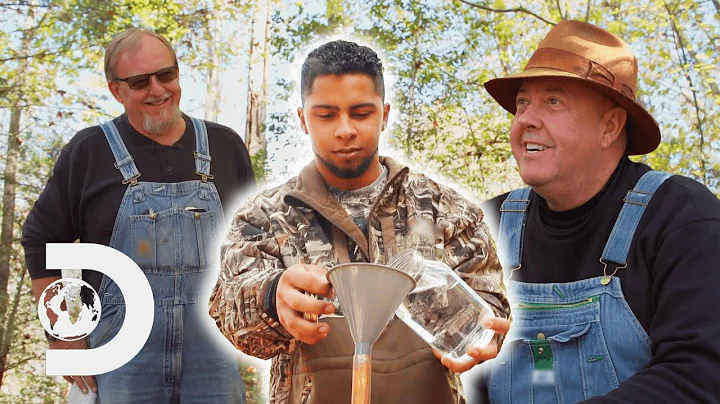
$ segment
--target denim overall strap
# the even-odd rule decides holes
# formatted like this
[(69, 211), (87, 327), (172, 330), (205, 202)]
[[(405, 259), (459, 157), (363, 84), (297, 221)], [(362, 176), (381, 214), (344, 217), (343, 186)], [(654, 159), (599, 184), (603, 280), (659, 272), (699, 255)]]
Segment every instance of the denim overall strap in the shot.
[(514, 271), (519, 269), (521, 265), (523, 238), (525, 226), (526, 212), (530, 202), (529, 197), (531, 187), (513, 190), (502, 204), (500, 209), (501, 213), (498, 240), (497, 245), (500, 250), (500, 259), (505, 272), (506, 279), (510, 279)]
[(609, 279), (607, 272), (607, 266), (609, 261), (618, 265), (613, 272), (614, 275), (618, 269), (627, 267), (626, 260), (634, 234), (647, 205), (658, 188), (671, 174), (658, 171), (649, 171), (640, 178), (633, 190), (629, 190), (623, 201), (624, 203), (607, 242), (602, 253), (601, 261), (605, 266), (606, 275), (602, 278), (605, 285)]
[(214, 178), (210, 174), (210, 169), (211, 157), (209, 153), (208, 133), (204, 121), (196, 118), (191, 118), (194, 127), (196, 140), (196, 151), (194, 152), (196, 171), (197, 174), (201, 176), (202, 181), (205, 182)]
[(123, 184), (130, 184), (135, 185), (140, 174), (136, 166), (132, 157), (129, 153), (117, 129), (112, 121), (108, 121), (101, 124), (100, 126), (103, 131), (114, 156), (115, 160), (114, 166), (120, 171), (123, 177)]
[[(201, 182), (199, 186), (199, 197), (203, 200), (211, 200), (212, 191), (210, 185), (210, 181), (214, 178), (210, 173), (211, 157), (209, 153), (209, 143), (207, 129), (204, 121), (196, 118), (191, 118), (195, 130), (196, 144), (196, 150), (194, 153), (196, 172), (201, 178)], [(223, 216), (222, 208), (220, 206), (220, 215)]]

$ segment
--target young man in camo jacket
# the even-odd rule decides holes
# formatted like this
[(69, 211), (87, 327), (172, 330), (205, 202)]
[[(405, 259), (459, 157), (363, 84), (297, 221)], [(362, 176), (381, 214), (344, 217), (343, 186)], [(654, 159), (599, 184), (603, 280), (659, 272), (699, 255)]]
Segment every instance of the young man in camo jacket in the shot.
[[(509, 307), (502, 280), (502, 270), (480, 209), (451, 189), (378, 154), (379, 137), (387, 124), (390, 105), (384, 102), (383, 65), (373, 50), (347, 41), (333, 41), (311, 51), (302, 68), (302, 103), (297, 112), (304, 132), (310, 135), (316, 159), (285, 184), (265, 191), (251, 199), (235, 216), (223, 245), (220, 278), (212, 294), (210, 313), (223, 333), (240, 351), (264, 359), (272, 358), (270, 403), (334, 403), (350, 401), (353, 342), (343, 318), (329, 318), (316, 322), (305, 320), (302, 313), (333, 314), (333, 303), (306, 295), (332, 296), (332, 289), (324, 277), (327, 270), (338, 264), (350, 262), (385, 263), (399, 251), (411, 247), (420, 250), (425, 257), (443, 260), (490, 304), (499, 318), (487, 325), (501, 333), (508, 328)], [(458, 374), (496, 355), (499, 339), (489, 347), (468, 352), (476, 359), (470, 363), (455, 363), (436, 357), (430, 347), (398, 319), (392, 319), (373, 348), (373, 402), (462, 403), (464, 399)]]

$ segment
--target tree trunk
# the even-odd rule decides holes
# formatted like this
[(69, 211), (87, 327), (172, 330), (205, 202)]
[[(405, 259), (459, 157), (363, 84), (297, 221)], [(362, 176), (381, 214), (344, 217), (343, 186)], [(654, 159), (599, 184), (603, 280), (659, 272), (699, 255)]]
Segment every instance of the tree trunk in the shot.
[(263, 153), (266, 155), (267, 144), (265, 126), (267, 114), (268, 86), (268, 76), (270, 55), (269, 54), (270, 31), (271, 23), (270, 19), (271, 13), (271, 6), (268, 4), (265, 16), (263, 37), (262, 66), (262, 82), (260, 102), (258, 110), (258, 118), (260, 133), (259, 137), (261, 140)]
[[(4, 174), (4, 182), (2, 216), (2, 223), (0, 227), (0, 346), (4, 348), (3, 340), (14, 331), (9, 327), (13, 322), (12, 318), (8, 319), (7, 314), (9, 295), (7, 290), (10, 271), (10, 263), (13, 252), (13, 234), (15, 219), (15, 204), (18, 182), (17, 183), (18, 158), (20, 150), (20, 144), (19, 140), (25, 78), (28, 67), (28, 59), (19, 59), (16, 74), (16, 79), (12, 86), (11, 94), (10, 123), (7, 144), (6, 163)], [(33, 32), (30, 28), (34, 20), (34, 7), (29, 7), (26, 22), (26, 26), (21, 43), (21, 52), (25, 54), (29, 53), (30, 43), (33, 37)], [(0, 349), (0, 386), (2, 383), (7, 365), (7, 350)]]
[[(15, 296), (13, 297), (12, 309), (8, 318), (7, 325), (8, 323), (7, 330), (3, 339), (0, 343), (0, 355), (4, 361), (4, 366), (3, 377), (7, 369), (9, 364), (7, 360), (10, 348), (12, 344), (12, 338), (15, 330), (17, 313), (22, 295), (23, 291), (24, 282), (27, 272), (24, 268), (20, 268), (21, 273), (20, 278), (16, 286)], [(2, 380), (0, 378), (0, 385), (2, 384)]]
[(222, 31), (221, 18), (212, 15), (209, 28), (211, 31), (208, 36), (208, 49), (211, 65), (207, 70), (207, 88), (205, 106), (205, 120), (216, 122), (218, 118), (220, 99), (221, 101), (220, 73), (219, 69), (220, 59), (216, 48), (211, 37), (214, 33), (218, 33)]
[(12, 318), (8, 319), (7, 314), (9, 295), (7, 290), (10, 270), (10, 262), (13, 251), (13, 238), (15, 207), (15, 201), (17, 190), (17, 181), (16, 177), (18, 166), (19, 145), (18, 138), (22, 110), (17, 99), (11, 110), (11, 121), (8, 140), (7, 160), (4, 175), (4, 181), (5, 185), (3, 195), (2, 226), (0, 232), (0, 386), (2, 382), (7, 362), (7, 351), (2, 343), (7, 335), (13, 334), (10, 325)]
[(270, 19), (270, 0), (261, 0), (257, 6), (253, 17), (249, 55), (247, 116), (245, 135), (245, 142), (251, 158), (256, 177), (263, 178), (265, 163), (267, 156), (267, 144), (265, 130), (265, 119), (267, 100), (268, 50)]

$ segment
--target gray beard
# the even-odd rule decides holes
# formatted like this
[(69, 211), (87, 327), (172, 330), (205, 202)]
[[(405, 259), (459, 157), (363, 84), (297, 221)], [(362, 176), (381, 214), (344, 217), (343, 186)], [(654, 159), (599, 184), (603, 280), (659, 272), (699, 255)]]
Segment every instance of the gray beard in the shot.
[(143, 128), (148, 134), (157, 135), (163, 134), (168, 130), (175, 126), (182, 118), (181, 112), (178, 106), (173, 106), (172, 110), (169, 113), (164, 111), (162, 112), (159, 120), (153, 120), (148, 114), (144, 114)]

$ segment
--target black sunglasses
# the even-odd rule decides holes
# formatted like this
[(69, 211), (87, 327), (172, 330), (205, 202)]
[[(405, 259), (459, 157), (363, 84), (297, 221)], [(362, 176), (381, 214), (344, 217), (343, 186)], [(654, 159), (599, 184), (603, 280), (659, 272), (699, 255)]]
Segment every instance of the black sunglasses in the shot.
[(164, 83), (168, 83), (176, 79), (178, 75), (178, 65), (173, 65), (173, 66), (161, 69), (155, 72), (137, 75), (125, 78), (115, 78), (114, 81), (121, 81), (126, 82), (129, 88), (133, 90), (139, 90), (146, 89), (150, 84), (152, 76), (156, 76), (159, 82)]

